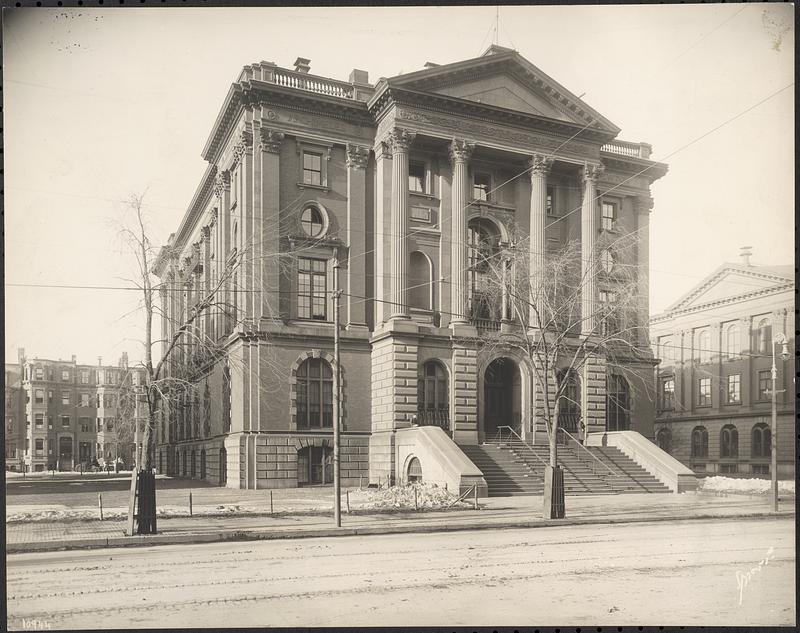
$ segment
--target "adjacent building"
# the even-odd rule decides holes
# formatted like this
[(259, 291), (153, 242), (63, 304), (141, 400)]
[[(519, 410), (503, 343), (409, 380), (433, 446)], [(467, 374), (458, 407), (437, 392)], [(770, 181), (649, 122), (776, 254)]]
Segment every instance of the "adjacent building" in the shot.
[(795, 435), (794, 414), (794, 312), (795, 266), (764, 266), (752, 264), (750, 248), (742, 248), (742, 262), (724, 264), (650, 322), (654, 352), (658, 356), (656, 437), (658, 445), (698, 473), (755, 476), (769, 476), (771, 449), (771, 371), (775, 335), (782, 332), (787, 338), (791, 358), (786, 361), (780, 359), (780, 346), (776, 346), (778, 421), (778, 476), (788, 478), (794, 476)]
[(117, 365), (104, 365), (99, 357), (96, 365), (79, 365), (74, 355), (69, 361), (27, 357), (21, 348), (18, 365), (6, 365), (6, 469), (33, 472), (48, 470), (71, 470), (97, 462), (102, 465), (120, 460), (129, 466), (132, 460), (134, 437), (134, 421), (141, 415), (135, 387), (143, 383), (143, 369), (129, 367), (127, 353), (123, 353)]
[[(341, 468), (343, 484), (391, 482), (417, 473), (419, 459), (399, 463), (397, 433), (414, 425), (439, 425), (456, 444), (475, 444), (493, 436), (505, 424), (532, 442), (542, 438), (533, 411), (539, 390), (526, 357), (491, 342), (504, 327), (515, 327), (509, 314), (480, 296), (480, 269), (471, 262), (477, 248), (512, 248), (512, 234), (529, 238), (539, 254), (579, 239), (589, 254), (602, 242), (627, 231), (640, 236), (627, 267), (647, 271), (651, 182), (666, 174), (666, 165), (650, 160), (651, 145), (617, 140), (618, 127), (513, 50), (492, 46), (480, 57), (370, 82), (366, 71), (354, 69), (346, 82), (314, 75), (308, 59), (298, 58), (292, 70), (267, 61), (245, 66), (229, 90), (202, 153), (208, 166), (179, 226), (161, 252), (154, 268), (160, 279), (165, 341), (212, 295), (214, 306), (191, 323), (192, 334), (170, 356), (169, 374), (191, 380), (196, 387), (164, 410), (158, 429), (157, 466), (160, 471), (245, 488), (324, 484), (332, 480), (333, 375), (341, 376)], [(632, 358), (624, 369), (595, 357), (574, 385), (575, 416), (585, 433), (633, 429), (652, 439), (654, 413), (650, 398), (630, 383), (652, 383), (653, 357)], [(593, 275), (584, 306), (614, 298), (614, 274)], [(631, 317), (643, 333), (648, 325), (647, 274), (637, 278), (642, 299)], [(341, 351), (334, 357), (334, 291), (340, 289)], [(609, 251), (606, 272), (615, 266)]]

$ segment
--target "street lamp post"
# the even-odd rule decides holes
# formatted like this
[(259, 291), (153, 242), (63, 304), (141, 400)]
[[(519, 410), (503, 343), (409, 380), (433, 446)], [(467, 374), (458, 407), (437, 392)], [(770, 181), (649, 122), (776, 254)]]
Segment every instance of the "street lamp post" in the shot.
[(781, 344), (781, 352), (780, 356), (782, 361), (786, 361), (789, 357), (786, 336), (782, 333), (777, 333), (774, 338), (772, 344), (772, 357), (771, 378), (772, 382), (771, 395), (771, 465), (770, 469), (771, 479), (770, 504), (770, 510), (774, 512), (778, 511), (778, 489), (777, 466), (777, 370), (775, 349), (777, 344)]

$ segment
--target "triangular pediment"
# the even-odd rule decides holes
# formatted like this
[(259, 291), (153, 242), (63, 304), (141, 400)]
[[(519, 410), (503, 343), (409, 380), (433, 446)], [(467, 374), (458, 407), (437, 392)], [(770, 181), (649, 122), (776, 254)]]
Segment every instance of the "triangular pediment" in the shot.
[(778, 273), (773, 269), (766, 268), (726, 265), (716, 271), (669, 307), (667, 311), (686, 310), (712, 303), (784, 286), (789, 283), (793, 283), (793, 277), (784, 273)]
[(389, 85), (437, 95), (470, 101), (521, 113), (549, 118), (601, 130), (616, 135), (621, 130), (582, 100), (514, 51), (493, 46), (494, 50), (480, 57), (455, 63), (431, 67), (424, 70), (394, 77), (387, 80)]

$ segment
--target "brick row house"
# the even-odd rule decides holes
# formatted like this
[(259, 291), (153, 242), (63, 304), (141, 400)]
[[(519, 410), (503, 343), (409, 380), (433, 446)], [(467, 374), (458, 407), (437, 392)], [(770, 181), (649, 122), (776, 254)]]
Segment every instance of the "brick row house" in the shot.
[[(794, 355), (794, 303), (795, 281), (794, 266), (753, 266), (749, 248), (743, 248), (742, 263), (725, 263), (665, 310), (651, 319), (651, 333), (655, 353), (660, 359), (656, 377), (658, 396), (656, 426), (657, 444), (699, 474), (769, 476), (771, 449), (771, 373), (773, 344), (777, 333), (785, 334), (792, 359)], [(776, 348), (778, 425), (778, 475), (783, 478), (794, 477), (794, 383), (791, 360), (781, 360), (779, 344)]]
[[(162, 281), (163, 331), (171, 336), (199, 301), (219, 285), (238, 256), (244, 261), (218, 295), (226, 310), (208, 309), (197, 323), (197, 332), (171, 355), (172, 372), (188, 371), (195, 387), (184, 401), (165, 410), (158, 427), (156, 464), (160, 471), (243, 488), (300, 486), (332, 481), (333, 376), (338, 372), (342, 383), (341, 472), (344, 486), (402, 479), (406, 466), (397, 462), (396, 433), (413, 425), (437, 425), (457, 444), (476, 444), (492, 436), (500, 425), (510, 425), (531, 442), (543, 431), (532, 412), (537, 390), (529, 362), (515, 352), (487, 344), (511, 319), (481, 298), (471, 257), (478, 242), (508, 248), (513, 228), (545, 250), (580, 239), (590, 251), (598, 240), (625, 227), (641, 236), (631, 266), (647, 270), (651, 182), (666, 174), (666, 166), (650, 160), (650, 145), (615, 140), (620, 129), (514, 51), (493, 45), (480, 57), (446, 65), (426, 64), (425, 69), (369, 84), (366, 71), (353, 70), (347, 82), (311, 75), (309, 60), (298, 58), (293, 70), (262, 62), (246, 66), (229, 90), (202, 154), (208, 166), (180, 224), (160, 253), (154, 269)], [(587, 431), (634, 429), (652, 439), (654, 407), (629, 381), (652, 382), (653, 357), (634, 360), (621, 374), (598, 359), (591, 367), (593, 383), (575, 398), (586, 405), (577, 413)], [(333, 355), (333, 287), (341, 289), (341, 347), (338, 365)], [(588, 304), (613, 291), (613, 279), (598, 279)], [(646, 329), (649, 308), (644, 298), (632, 318)], [(613, 385), (612, 415), (607, 416), (606, 382)], [(648, 297), (646, 273), (637, 279), (640, 297)]]
[(131, 407), (124, 406), (123, 399), (131, 397), (136, 385), (143, 384), (142, 370), (128, 366), (127, 354), (123, 353), (117, 366), (103, 365), (100, 357), (96, 365), (77, 364), (75, 355), (68, 361), (26, 357), (24, 350), (20, 349), (18, 365), (6, 364), (6, 466), (7, 470), (34, 472), (49, 470), (71, 470), (90, 467), (95, 460), (99, 465), (112, 464), (118, 459), (130, 468), (133, 451), (133, 420), (141, 415), (140, 403), (133, 398)]

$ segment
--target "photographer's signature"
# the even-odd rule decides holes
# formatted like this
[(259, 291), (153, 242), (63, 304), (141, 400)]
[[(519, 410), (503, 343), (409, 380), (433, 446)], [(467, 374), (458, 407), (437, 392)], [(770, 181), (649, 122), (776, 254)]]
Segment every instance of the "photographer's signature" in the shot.
[(774, 547), (770, 547), (765, 556), (758, 564), (747, 571), (743, 572), (737, 570), (735, 574), (739, 593), (739, 605), (742, 605), (744, 590), (748, 585), (752, 579), (762, 571), (763, 567), (767, 565), (774, 557)]

